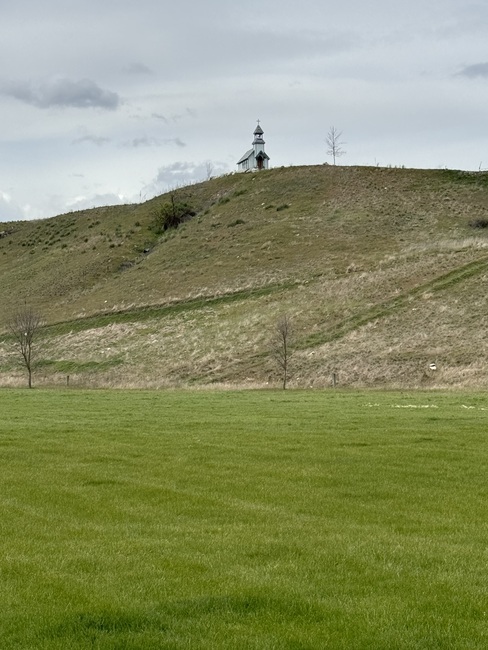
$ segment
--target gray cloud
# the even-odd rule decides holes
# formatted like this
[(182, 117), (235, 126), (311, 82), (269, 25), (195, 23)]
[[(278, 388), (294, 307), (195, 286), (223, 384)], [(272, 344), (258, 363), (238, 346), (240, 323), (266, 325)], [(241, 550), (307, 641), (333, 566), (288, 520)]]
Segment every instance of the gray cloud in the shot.
[(161, 140), (157, 138), (145, 136), (141, 136), (125, 142), (121, 145), (124, 147), (134, 148), (147, 147), (161, 146)]
[(71, 144), (76, 144), (89, 143), (93, 144), (99, 147), (109, 143), (111, 141), (110, 138), (99, 136), (89, 135), (87, 134), (73, 140)]
[(83, 79), (76, 81), (65, 78), (56, 78), (36, 85), (31, 82), (24, 82), (20, 81), (3, 83), (0, 89), (2, 94), (39, 108), (62, 107), (85, 108), (102, 108), (108, 110), (116, 110), (122, 101), (117, 93), (100, 88), (95, 82), (89, 79)]
[(181, 140), (181, 139), (177, 137), (175, 138), (165, 139), (164, 142), (164, 144), (173, 144), (181, 148), (185, 147), (186, 145), (186, 143)]
[(133, 62), (125, 67), (124, 71), (130, 74), (137, 75), (150, 75), (154, 73), (149, 67), (142, 63), (137, 62)]
[(175, 145), (182, 148), (186, 146), (186, 143), (179, 138), (164, 138), (164, 139), (152, 137), (144, 136), (133, 138), (132, 140), (124, 142), (121, 146), (134, 148), (145, 147), (155, 147), (167, 145)]
[(227, 164), (219, 161), (192, 162), (180, 161), (159, 168), (156, 178), (148, 185), (143, 188), (144, 194), (149, 196), (160, 194), (172, 188), (185, 186), (193, 183), (200, 182), (207, 179), (209, 166), (210, 165), (212, 169), (212, 176), (218, 176), (228, 172), (229, 168)]
[(192, 109), (187, 107), (184, 112), (180, 113), (174, 113), (168, 116), (160, 113), (152, 113), (151, 117), (155, 119), (160, 120), (166, 123), (166, 124), (179, 122), (181, 120), (189, 117), (194, 118), (198, 117), (196, 111)]
[[(177, 137), (169, 138), (161, 138), (144, 135), (121, 142), (118, 146), (125, 148), (130, 148), (159, 147), (173, 145), (182, 148), (186, 147), (186, 143)], [(111, 138), (84, 133), (84, 134), (71, 141), (73, 145), (87, 143), (101, 147), (112, 142)]]
[(160, 120), (168, 124), (170, 120), (165, 115), (158, 113), (153, 113), (152, 116), (155, 119)]
[(469, 78), (484, 77), (488, 77), (488, 63), (478, 63), (474, 64), (464, 67), (458, 74), (458, 76), (464, 76)]

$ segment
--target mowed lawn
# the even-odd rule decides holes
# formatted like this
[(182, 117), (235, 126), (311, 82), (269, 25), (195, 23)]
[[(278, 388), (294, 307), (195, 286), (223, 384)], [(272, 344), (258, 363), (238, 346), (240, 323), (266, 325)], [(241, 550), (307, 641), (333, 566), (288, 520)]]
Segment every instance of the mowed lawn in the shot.
[(0, 547), (0, 648), (48, 650), (89, 649), (348, 649), (471, 649), (488, 647), (488, 399), (480, 394), (427, 392), (257, 391), (228, 392), (4, 390), (0, 392)]

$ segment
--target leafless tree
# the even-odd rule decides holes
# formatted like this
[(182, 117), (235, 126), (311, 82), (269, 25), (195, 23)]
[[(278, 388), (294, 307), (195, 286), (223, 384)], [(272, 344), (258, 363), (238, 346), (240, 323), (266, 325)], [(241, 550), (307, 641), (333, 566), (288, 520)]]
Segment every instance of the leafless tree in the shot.
[(15, 341), (16, 347), (22, 358), (22, 362), (26, 369), (28, 374), (28, 386), (32, 389), (32, 372), (33, 362), (32, 357), (34, 340), (42, 324), (42, 319), (40, 314), (31, 307), (25, 306), (17, 310), (8, 322), (8, 328)]
[(211, 179), (213, 175), (214, 169), (214, 167), (211, 161), (209, 160), (205, 161), (206, 178), (207, 181)]
[(340, 131), (333, 126), (331, 126), (328, 133), (326, 137), (327, 151), (328, 155), (332, 156), (333, 160), (333, 164), (336, 165), (336, 159), (341, 156), (347, 152), (341, 147), (346, 143), (341, 141), (342, 131)]
[(273, 355), (282, 373), (282, 382), (283, 390), (285, 390), (288, 382), (290, 372), (289, 371), (290, 358), (292, 353), (292, 325), (290, 317), (285, 314), (279, 318), (276, 324), (274, 334), (272, 341), (272, 349)]

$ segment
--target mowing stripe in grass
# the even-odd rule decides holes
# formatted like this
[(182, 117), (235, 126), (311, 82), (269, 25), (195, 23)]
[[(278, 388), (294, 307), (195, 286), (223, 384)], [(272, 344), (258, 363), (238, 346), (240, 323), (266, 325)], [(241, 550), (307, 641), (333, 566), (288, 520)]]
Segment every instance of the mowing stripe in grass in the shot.
[(412, 299), (426, 292), (438, 292), (487, 271), (488, 267), (488, 258), (485, 256), (480, 259), (476, 260), (436, 278), (430, 282), (417, 286), (410, 290), (394, 297), (365, 311), (355, 314), (343, 320), (327, 331), (318, 332), (297, 341), (296, 345), (297, 349), (308, 349), (342, 338), (352, 331), (367, 324), (372, 321), (386, 317), (401, 309)]
[(244, 300), (250, 300), (275, 293), (292, 289), (296, 286), (296, 282), (286, 282), (279, 284), (273, 284), (253, 289), (247, 289), (216, 296), (206, 296), (185, 300), (173, 302), (169, 304), (106, 312), (69, 321), (64, 321), (44, 326), (41, 331), (47, 335), (57, 335), (69, 332), (76, 332), (94, 328), (100, 328), (113, 323), (138, 322), (168, 316), (172, 316), (181, 312), (194, 310)]

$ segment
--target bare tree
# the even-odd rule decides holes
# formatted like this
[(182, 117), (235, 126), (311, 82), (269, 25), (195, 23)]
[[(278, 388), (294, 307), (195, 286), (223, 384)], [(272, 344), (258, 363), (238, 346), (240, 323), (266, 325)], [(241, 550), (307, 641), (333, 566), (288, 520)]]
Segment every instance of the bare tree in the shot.
[(17, 349), (22, 358), (22, 362), (26, 369), (28, 374), (28, 386), (32, 389), (32, 369), (33, 363), (32, 358), (33, 346), (34, 340), (42, 324), (42, 319), (40, 314), (31, 307), (26, 306), (18, 309), (8, 322), (8, 328), (15, 340)]
[(346, 152), (342, 147), (346, 142), (341, 141), (342, 131), (338, 131), (335, 126), (331, 126), (328, 133), (326, 137), (327, 151), (328, 155), (332, 156), (333, 160), (333, 164), (336, 165), (336, 158), (337, 158), (345, 154)]
[(273, 355), (282, 373), (282, 381), (283, 389), (285, 391), (289, 377), (289, 367), (290, 357), (292, 353), (292, 343), (291, 339), (292, 335), (292, 324), (289, 316), (285, 314), (286, 315), (281, 316), (276, 324), (272, 344), (272, 349)]
[(213, 176), (214, 168), (213, 163), (209, 160), (208, 159), (205, 163), (206, 179), (207, 181), (211, 179)]

